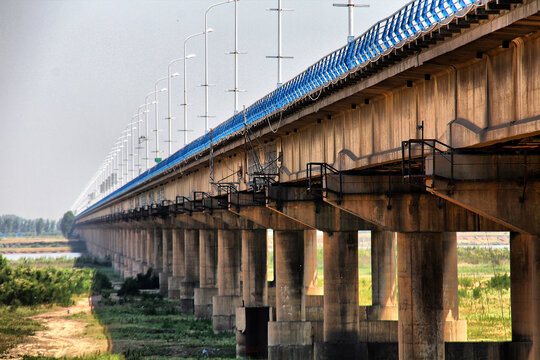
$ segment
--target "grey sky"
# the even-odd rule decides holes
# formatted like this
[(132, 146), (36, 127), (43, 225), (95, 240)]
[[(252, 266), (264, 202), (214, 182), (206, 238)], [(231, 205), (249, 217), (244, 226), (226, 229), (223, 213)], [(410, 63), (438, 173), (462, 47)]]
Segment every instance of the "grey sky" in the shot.
[[(166, 75), (168, 61), (182, 56), (184, 39), (189, 35), (204, 30), (204, 9), (218, 1), (196, 0), (49, 0), (0, 0), (0, 214), (14, 214), (25, 217), (59, 218), (71, 205), (104, 159), (148, 92), (153, 90), (155, 80)], [(294, 56), (294, 60), (284, 60), (284, 81), (289, 79), (323, 56), (345, 44), (347, 32), (347, 14), (345, 9), (332, 7), (332, 3), (347, 0), (283, 0), (283, 6), (295, 10), (283, 14), (284, 54)], [(239, 50), (248, 54), (240, 56), (239, 87), (248, 91), (239, 96), (240, 108), (253, 102), (276, 87), (276, 62), (264, 57), (276, 54), (276, 14), (265, 9), (276, 6), (278, 0), (240, 0), (239, 5)], [(210, 89), (211, 128), (233, 114), (233, 95), (224, 91), (233, 87), (233, 56), (224, 54), (233, 50), (233, 3), (213, 9), (209, 17), (209, 26), (215, 30), (209, 37), (210, 82), (216, 86)], [(195, 53), (197, 57), (188, 62), (189, 128), (195, 130), (188, 135), (191, 140), (203, 134), (204, 122), (199, 116), (204, 113), (203, 66), (203, 37), (188, 42), (188, 53)], [(356, 10), (355, 31), (357, 36), (375, 22), (389, 15), (409, 1), (403, 0), (369, 1), (371, 8)], [(174, 78), (172, 91), (174, 124), (173, 129), (181, 129), (183, 79)], [(160, 128), (165, 129), (166, 97), (162, 95), (160, 102)], [(181, 133), (175, 130), (173, 151), (181, 145)], [(172, 70), (182, 73), (182, 64)], [(166, 133), (160, 132), (161, 141), (165, 139)]]

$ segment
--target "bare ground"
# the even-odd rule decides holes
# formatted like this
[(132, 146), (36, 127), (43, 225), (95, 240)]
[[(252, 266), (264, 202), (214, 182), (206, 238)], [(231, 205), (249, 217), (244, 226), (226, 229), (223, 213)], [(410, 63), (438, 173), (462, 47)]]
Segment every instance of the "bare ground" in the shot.
[(89, 336), (85, 336), (85, 330), (88, 323), (85, 321), (70, 319), (69, 316), (80, 313), (85, 313), (89, 314), (91, 311), (90, 299), (85, 298), (79, 300), (76, 304), (71, 307), (44, 313), (31, 317), (44, 325), (46, 330), (39, 331), (24, 342), (11, 349), (6, 355), (5, 359), (21, 359), (23, 355), (40, 356), (52, 356), (56, 357), (69, 356), (80, 356), (86, 354), (100, 353), (108, 350), (108, 344), (106, 338), (100, 339)]

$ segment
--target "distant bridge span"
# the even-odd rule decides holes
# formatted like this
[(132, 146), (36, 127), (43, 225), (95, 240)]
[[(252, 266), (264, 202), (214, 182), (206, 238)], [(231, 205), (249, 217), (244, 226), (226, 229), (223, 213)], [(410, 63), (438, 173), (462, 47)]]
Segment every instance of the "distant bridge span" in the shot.
[[(511, 0), (479, 1), (414, 1), (392, 17), (384, 20), (345, 47), (325, 57), (294, 79), (139, 177), (77, 214), (76, 229), (94, 254), (112, 257), (115, 268), (127, 277), (152, 266), (160, 275), (161, 290), (200, 318), (213, 318), (215, 331), (237, 329), (238, 356), (253, 355), (254, 348), (267, 351), (269, 358), (397, 358), (404, 359), (483, 358), (540, 359), (540, 24), (540, 1)], [(444, 343), (466, 340), (466, 324), (458, 315), (456, 231), (511, 231), (512, 303), (512, 343)], [(358, 308), (357, 230), (372, 230), (373, 306)], [(324, 232), (324, 296), (314, 296), (317, 273), (314, 229)], [(274, 229), (276, 282), (266, 284), (266, 229)], [(275, 309), (267, 326), (249, 327), (247, 319), (256, 316), (263, 322), (265, 305)], [(250, 343), (263, 328), (267, 344)]]

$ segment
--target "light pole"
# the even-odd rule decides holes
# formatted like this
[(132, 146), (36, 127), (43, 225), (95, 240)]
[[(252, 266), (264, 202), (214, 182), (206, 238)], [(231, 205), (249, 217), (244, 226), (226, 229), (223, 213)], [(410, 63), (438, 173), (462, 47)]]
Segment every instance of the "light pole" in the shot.
[[(204, 114), (205, 122), (205, 134), (209, 129), (209, 123), (208, 125), (210, 115), (209, 114), (209, 97), (208, 66), (208, 37), (207, 35), (208, 31), (205, 32), (204, 43), (205, 77), (205, 82), (203, 86), (205, 87), (205, 116)], [(210, 6), (206, 9), (205, 14), (205, 29), (208, 29), (208, 14), (211, 9), (216, 7), (222, 5), (237, 1), (239, 0), (227, 0)]]
[[(187, 61), (183, 61), (184, 65), (184, 104), (182, 104), (184, 107), (184, 129), (182, 130), (184, 133), (184, 147), (187, 143), (187, 109), (188, 105), (187, 100)], [(188, 36), (184, 41), (183, 47), (184, 51), (183, 53), (183, 57), (186, 58), (187, 46), (187, 42), (191, 39), (197, 36), (200, 36), (213, 31), (213, 29), (206, 29), (205, 27), (205, 31)]]
[(165, 88), (158, 90), (157, 89), (157, 83), (160, 81), (167, 79), (166, 77), (164, 78), (159, 79), (155, 82), (155, 86), (156, 90), (149, 93), (145, 96), (145, 110), (147, 113), (148, 109), (148, 97), (154, 94), (155, 114), (156, 114), (155, 119), (155, 126), (156, 138), (155, 157), (154, 159), (156, 163), (158, 163), (162, 160), (159, 157), (159, 131), (158, 114), (158, 110), (157, 93), (161, 92), (165, 92), (168, 90)]
[[(140, 105), (137, 110), (137, 113), (132, 117), (137, 117), (137, 130), (138, 128), (137, 137), (137, 151), (138, 161), (139, 175), (141, 172), (141, 168), (142, 168), (140, 160), (141, 160), (140, 151), (142, 148), (141, 139), (144, 137), (141, 137), (140, 130), (140, 124), (143, 120), (140, 119), (140, 114), (141, 108), (142, 108), (146, 105)], [(148, 169), (148, 142), (147, 144), (148, 138), (148, 125), (146, 121), (146, 136), (143, 138), (146, 143), (147, 154), (145, 160), (146, 158), (146, 169)]]
[(266, 9), (272, 11), (276, 11), (278, 16), (278, 29), (277, 33), (278, 37), (278, 49), (277, 56), (267, 56), (267, 58), (277, 58), (277, 87), (282, 86), (282, 59), (292, 59), (292, 56), (283, 56), (282, 53), (282, 12), (287, 11), (293, 11), (289, 9), (283, 9), (281, 4), (283, 0), (278, 0), (278, 4), (277, 8)]
[(129, 139), (130, 135), (128, 126), (124, 131), (125, 135), (124, 143), (125, 151), (125, 159), (123, 160), (125, 163), (124, 180), (124, 184), (128, 182), (129, 180), (128, 174), (129, 170)]
[(356, 5), (353, 0), (348, 0), (348, 3), (344, 4), (343, 3), (337, 4), (333, 4), (334, 7), (347, 7), (348, 9), (348, 34), (347, 41), (349, 42), (353, 41), (355, 37), (354, 34), (354, 8), (357, 7), (363, 7), (361, 8), (369, 7), (369, 5), (365, 4), (360, 5), (360, 4)]
[(130, 153), (131, 158), (131, 162), (132, 166), (131, 167), (131, 171), (132, 175), (130, 180), (131, 180), (136, 177), (135, 176), (134, 174), (135, 172), (135, 154), (134, 135), (133, 130), (135, 129), (134, 126), (135, 122), (130, 122), (129, 124), (130, 128), (131, 138), (131, 155)]
[(159, 136), (158, 132), (159, 128), (158, 119), (159, 119), (158, 112), (159, 108), (158, 107), (157, 95), (158, 91), (157, 88), (157, 84), (161, 81), (168, 79), (168, 77), (162, 77), (155, 81), (154, 88), (154, 104), (155, 114), (156, 134), (156, 158), (160, 159), (158, 151), (159, 151), (159, 145), (158, 147), (159, 140)]
[(181, 60), (185, 60), (185, 58), (180, 58), (182, 59), (176, 59), (169, 62), (168, 67), (167, 87), (168, 103), (168, 137), (169, 135), (167, 143), (168, 142), (169, 143), (168, 150), (168, 155), (169, 157), (172, 153), (172, 121), (171, 100), (171, 78), (176, 77), (181, 75), (179, 73), (175, 73), (171, 75), (171, 65), (176, 62)]

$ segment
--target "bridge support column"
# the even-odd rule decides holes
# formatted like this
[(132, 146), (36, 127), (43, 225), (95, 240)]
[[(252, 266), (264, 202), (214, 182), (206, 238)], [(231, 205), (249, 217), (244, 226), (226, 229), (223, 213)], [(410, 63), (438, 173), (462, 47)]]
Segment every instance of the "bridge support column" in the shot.
[(161, 272), (163, 268), (162, 259), (162, 233), (161, 229), (157, 228), (153, 228), (152, 232), (153, 236), (153, 246), (152, 259), (154, 274), (159, 277)]
[(303, 270), (304, 264), (304, 231), (274, 231), (275, 243), (276, 305), (276, 321), (268, 322), (268, 359), (311, 359), (313, 355), (312, 326), (310, 322), (302, 321), (305, 317), (304, 295), (304, 274)]
[(145, 227), (144, 232), (144, 245), (145, 247), (144, 260), (146, 264), (146, 268), (144, 269), (145, 275), (151, 267), (152, 268), (153, 268), (152, 261), (153, 244), (152, 240), (153, 230)]
[(359, 342), (358, 270), (358, 232), (324, 232), (324, 343), (317, 346), (317, 359), (353, 359), (367, 357), (367, 349), (361, 349)]
[[(533, 342), (534, 331), (533, 288), (534, 287), (533, 280), (534, 276), (533, 271), (534, 237), (530, 235), (516, 232), (511, 232), (510, 237), (510, 258), (511, 294), (512, 342)], [(524, 355), (523, 359), (530, 360), (535, 359), (531, 350), (530, 354)]]
[(215, 333), (226, 331), (233, 331), (235, 326), (235, 316), (236, 308), (241, 305), (240, 288), (240, 273), (241, 245), (240, 232), (233, 230), (218, 230), (218, 295), (213, 297), (213, 329)]
[(169, 299), (174, 300), (180, 300), (181, 296), (181, 283), (183, 279), (184, 275), (184, 264), (185, 260), (184, 243), (184, 229), (174, 229), (174, 227), (171, 231), (172, 241), (172, 276), (169, 277), (168, 282), (168, 288), (169, 286), (168, 295)]
[(143, 233), (141, 228), (137, 228), (135, 229), (134, 230), (135, 262), (135, 267), (133, 272), (133, 276), (136, 278), (137, 274), (142, 273), (144, 272), (143, 267), (144, 269), (143, 258), (143, 241), (142, 237)]
[(456, 232), (443, 232), (443, 254), (444, 258), (443, 279), (443, 317), (445, 321), (444, 326), (444, 337), (445, 341), (467, 341), (467, 321), (459, 319), (459, 305), (458, 282), (457, 249), (457, 236)]
[(242, 264), (243, 286), (243, 299), (245, 306), (265, 306), (267, 302), (267, 255), (266, 230), (242, 230), (241, 234), (242, 238)]
[(123, 267), (122, 260), (122, 256), (121, 235), (121, 230), (117, 228), (115, 230), (115, 250), (116, 254), (115, 255), (115, 259), (116, 265), (115, 272), (121, 275), (122, 271), (122, 265)]
[(144, 228), (141, 228), (137, 231), (139, 232), (138, 241), (139, 252), (140, 270), (141, 273), (145, 274), (147, 270), (148, 266), (147, 262), (146, 261), (146, 232)]
[(218, 295), (217, 280), (217, 231), (213, 230), (199, 230), (199, 288), (194, 289), (194, 314), (196, 320), (204, 320), (212, 319), (212, 297)]
[(125, 242), (124, 233), (124, 229), (120, 228), (119, 230), (118, 228), (118, 241), (119, 261), (119, 273), (122, 278), (124, 277), (125, 265), (125, 254), (126, 256), (125, 249), (125, 245), (124, 240)]
[(370, 320), (398, 320), (397, 292), (396, 273), (396, 236), (394, 232), (388, 231), (371, 231), (371, 255), (372, 277), (372, 304), (368, 318)]
[(180, 287), (181, 288), (180, 297), (181, 311), (185, 314), (194, 314), (194, 289), (199, 286), (199, 234), (198, 230), (186, 230), (184, 232), (184, 281), (181, 282)]
[(533, 275), (532, 298), (533, 308), (533, 343), (534, 359), (536, 360), (540, 359), (540, 236), (536, 236), (533, 240), (533, 255), (532, 259)]
[(160, 247), (161, 259), (160, 259), (162, 266), (159, 275), (160, 294), (164, 296), (168, 296), (168, 279), (170, 275), (169, 270), (168, 262), (169, 252), (168, 241), (170, 229), (164, 228), (161, 231), (162, 236), (161, 237), (161, 249)]
[(443, 268), (444, 264), (443, 243), (443, 234), (438, 232), (416, 232), (412, 233), (398, 233), (398, 266), (399, 310), (398, 332), (399, 342), (399, 360), (420, 359), (444, 359), (444, 325), (443, 302)]
[(257, 230), (242, 230), (241, 234), (242, 238), (242, 261), (243, 293), (242, 297), (243, 306), (236, 309), (236, 353), (237, 357), (260, 358), (267, 358), (267, 348), (269, 309), (267, 305), (267, 229)]
[(126, 253), (126, 260), (127, 264), (125, 273), (124, 277), (127, 278), (132, 276), (133, 274), (133, 239), (132, 228), (127, 228), (129, 229), (125, 229), (125, 233)]
[(317, 237), (317, 230), (304, 230), (304, 235), (303, 239), (304, 243), (304, 278), (303, 282), (304, 286), (304, 294), (311, 294), (315, 292), (318, 287), (317, 282)]

